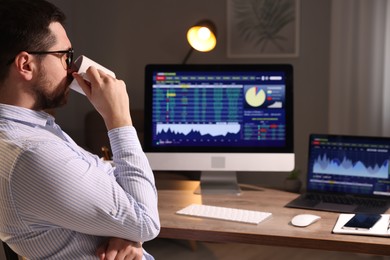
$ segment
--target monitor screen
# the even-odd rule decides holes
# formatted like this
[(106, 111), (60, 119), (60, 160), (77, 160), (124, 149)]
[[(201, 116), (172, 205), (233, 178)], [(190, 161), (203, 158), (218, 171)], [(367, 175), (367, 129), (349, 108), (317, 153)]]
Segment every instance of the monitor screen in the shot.
[(291, 65), (278, 64), (260, 65), (239, 64), (231, 65), (155, 65), (146, 65), (145, 78), (145, 116), (144, 149), (154, 170), (211, 171), (222, 172), (259, 171), (291, 171), (294, 167), (293, 134), (293, 70)]
[(311, 134), (309, 144), (309, 156), (308, 160), (309, 164), (307, 176), (307, 190), (309, 191), (361, 195), (369, 195), (390, 196), (390, 178), (389, 174), (390, 138), (384, 137), (353, 136), (341, 135), (317, 134)]

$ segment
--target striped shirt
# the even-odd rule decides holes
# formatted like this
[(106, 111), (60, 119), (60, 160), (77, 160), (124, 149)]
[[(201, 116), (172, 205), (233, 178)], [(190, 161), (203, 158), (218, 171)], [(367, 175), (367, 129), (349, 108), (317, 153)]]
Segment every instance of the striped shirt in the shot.
[[(17, 253), (31, 259), (97, 259), (96, 248), (109, 237), (116, 237), (139, 242), (151, 240), (157, 236), (160, 228), (157, 204), (157, 192), (155, 187), (153, 174), (146, 157), (142, 150), (134, 128), (130, 126), (113, 129), (108, 132), (115, 167), (78, 146), (55, 122), (53, 117), (46, 113), (8, 105), (0, 104), (0, 238), (4, 241)], [(149, 255), (144, 251), (144, 259), (154, 259)]]

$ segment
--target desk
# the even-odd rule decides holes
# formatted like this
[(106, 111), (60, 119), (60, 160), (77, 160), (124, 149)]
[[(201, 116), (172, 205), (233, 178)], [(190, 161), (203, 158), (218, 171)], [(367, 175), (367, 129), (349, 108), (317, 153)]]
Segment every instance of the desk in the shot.
[[(296, 194), (272, 189), (262, 188), (247, 191), (244, 186), (242, 195), (197, 195), (192, 193), (198, 185), (198, 181), (189, 181), (157, 180), (159, 200), (159, 208), (161, 223), (161, 231), (158, 237), (167, 238), (214, 242), (222, 242), (243, 243), (276, 246), (281, 246), (314, 249), (351, 252), (382, 255), (390, 255), (390, 238), (333, 234), (331, 232), (339, 214), (335, 213), (300, 209), (285, 208), (284, 205), (299, 195)], [(209, 219), (181, 216), (174, 213), (192, 203), (197, 203), (270, 212), (274, 215), (271, 218), (257, 225)], [(289, 223), (292, 217), (302, 213), (312, 213), (322, 217), (319, 221), (305, 228), (294, 227)]]

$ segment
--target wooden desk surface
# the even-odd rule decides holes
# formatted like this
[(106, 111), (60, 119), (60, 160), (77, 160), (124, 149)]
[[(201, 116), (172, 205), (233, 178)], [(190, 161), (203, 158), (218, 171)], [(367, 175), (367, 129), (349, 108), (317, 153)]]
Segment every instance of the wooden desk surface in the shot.
[[(299, 195), (297, 194), (265, 188), (260, 188), (256, 190), (244, 190), (241, 195), (197, 195), (193, 193), (198, 184), (197, 181), (168, 181), (157, 181), (159, 197), (159, 207), (161, 223), (161, 231), (159, 237), (202, 241), (243, 243), (304, 248), (362, 253), (382, 255), (390, 255), (390, 238), (333, 234), (331, 232), (339, 214), (328, 212), (286, 208), (283, 206)], [(192, 203), (196, 203), (270, 212), (273, 214), (271, 218), (257, 225), (177, 215), (176, 211), (187, 206)], [(319, 221), (305, 228), (294, 227), (289, 222), (296, 214), (309, 213), (321, 216)], [(167, 186), (174, 184), (174, 188)]]

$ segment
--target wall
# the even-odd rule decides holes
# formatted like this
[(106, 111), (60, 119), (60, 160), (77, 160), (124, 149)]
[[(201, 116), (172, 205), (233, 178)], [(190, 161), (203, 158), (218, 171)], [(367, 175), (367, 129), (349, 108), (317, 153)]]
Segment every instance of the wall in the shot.
[[(328, 128), (328, 106), (330, 13), (331, 1), (327, 0), (301, 0), (300, 49), (299, 57), (287, 59), (283, 58), (264, 59), (235, 59), (227, 58), (226, 0), (199, 0), (195, 1), (167, 0), (120, 1), (86, 0), (80, 1), (74, 0), (50, 0), (65, 11), (68, 16), (68, 23), (67, 30), (77, 55), (84, 54), (115, 71), (118, 77), (124, 79), (127, 84), (132, 108), (143, 108), (143, 76), (144, 66), (149, 63), (181, 63), (189, 48), (185, 40), (186, 28), (203, 18), (213, 19), (218, 29), (218, 46), (212, 53), (194, 53), (187, 63), (290, 63), (294, 66), (295, 74), (295, 98), (295, 145), (297, 168), (306, 169), (307, 138), (310, 132), (326, 132)], [(57, 120), (62, 126), (79, 144), (83, 145), (83, 120), (86, 113), (93, 109), (83, 96), (72, 92), (69, 103), (66, 107), (57, 110)], [(260, 177), (262, 181), (279, 184), (284, 175), (275, 175), (265, 174)], [(256, 182), (258, 178), (253, 179), (254, 175), (248, 175), (241, 178)]]
[(0, 259), (6, 259), (6, 258), (3, 245), (0, 245)]

